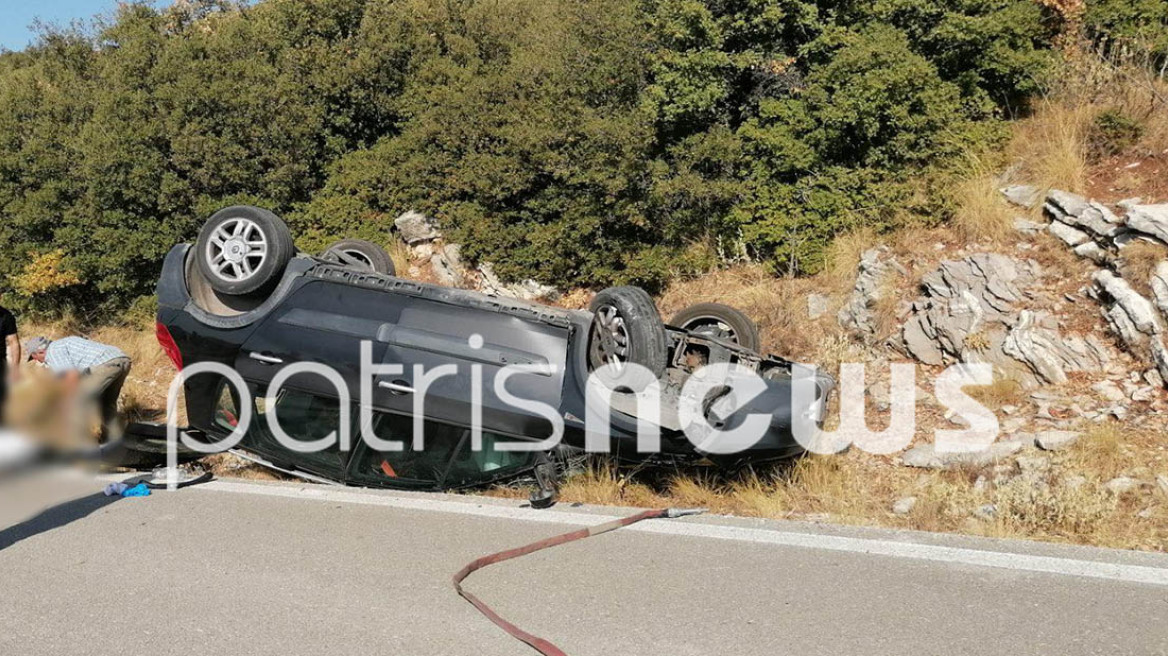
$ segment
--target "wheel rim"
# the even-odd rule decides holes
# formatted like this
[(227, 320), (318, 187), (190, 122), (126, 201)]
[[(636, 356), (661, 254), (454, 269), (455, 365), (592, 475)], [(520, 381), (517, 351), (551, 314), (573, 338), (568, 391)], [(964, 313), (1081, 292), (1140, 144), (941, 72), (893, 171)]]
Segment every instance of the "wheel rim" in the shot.
[(593, 326), (593, 366), (611, 365), (617, 373), (623, 371), (628, 356), (630, 339), (625, 322), (616, 307), (609, 305), (603, 305), (596, 311)]
[(232, 218), (220, 224), (212, 233), (206, 251), (206, 257), (212, 272), (221, 279), (232, 282), (247, 280), (255, 275), (267, 261), (269, 250), (268, 240), (261, 227), (254, 221), (244, 218)]
[(341, 252), (341, 261), (348, 265), (361, 268), (368, 271), (374, 271), (375, 268), (371, 258), (361, 251), (346, 249)]
[(737, 332), (728, 324), (715, 317), (698, 317), (685, 324), (682, 328), (691, 332), (704, 335), (708, 335), (724, 341), (728, 341), (736, 344), (740, 344)]

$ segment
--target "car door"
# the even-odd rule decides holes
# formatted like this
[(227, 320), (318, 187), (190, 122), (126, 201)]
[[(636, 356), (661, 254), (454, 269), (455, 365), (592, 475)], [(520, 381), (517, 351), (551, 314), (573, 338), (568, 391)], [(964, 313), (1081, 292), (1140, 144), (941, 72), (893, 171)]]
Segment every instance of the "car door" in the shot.
[[(340, 418), (339, 403), (343, 402), (334, 382), (318, 374), (303, 372), (292, 375), (282, 386), (289, 392), (272, 395), (269, 386), (277, 372), (290, 365), (304, 363), (325, 365), (341, 377), (354, 408), (351, 414), (355, 420), (360, 391), (359, 383), (362, 342), (369, 342), (373, 363), (384, 359), (385, 344), (377, 336), (399, 316), (402, 308), (401, 297), (394, 294), (326, 281), (311, 281), (293, 293), (270, 314), (242, 345), (235, 366), (253, 390), (256, 406), (256, 418), (242, 445), (275, 461), (295, 467), (302, 465), (326, 476), (340, 478), (344, 472), (344, 454), (317, 458), (290, 450), (279, 443), (267, 426), (257, 427), (274, 411), (281, 427), (292, 437), (297, 429), (303, 441), (316, 439), (340, 427), (321, 432), (319, 417)], [(352, 441), (360, 440), (354, 431)]]
[(403, 368), (402, 374), (381, 376), (376, 379), (378, 405), (395, 412), (413, 413), (414, 397), (424, 390), (417, 370), (434, 372), (440, 367), (453, 366), (456, 373), (432, 380), (424, 391), (423, 405), (425, 417), (437, 421), (466, 426), (472, 423), (473, 377), (477, 366), (482, 382), (482, 425), (485, 430), (540, 439), (551, 433), (551, 423), (539, 415), (506, 403), (495, 390), (496, 380), (508, 365), (541, 365), (551, 369), (542, 373), (517, 373), (506, 378), (506, 390), (519, 398), (543, 403), (558, 411), (562, 391), (567, 345), (567, 329), (521, 318), (507, 313), (419, 298), (411, 298), (392, 325), (385, 328), (382, 337), (385, 341), (384, 364), (400, 364)]

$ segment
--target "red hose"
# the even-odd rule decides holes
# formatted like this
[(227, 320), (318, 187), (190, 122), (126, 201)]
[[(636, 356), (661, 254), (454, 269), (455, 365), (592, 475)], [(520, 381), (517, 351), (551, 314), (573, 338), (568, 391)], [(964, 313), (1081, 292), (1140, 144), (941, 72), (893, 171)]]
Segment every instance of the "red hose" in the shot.
[(628, 517), (615, 520), (589, 528), (585, 528), (541, 540), (528, 545), (493, 554), (476, 559), (453, 576), (454, 587), (460, 595), (474, 606), (485, 616), (513, 637), (527, 644), (545, 656), (568, 656), (565, 652), (546, 640), (526, 632), (503, 618), (473, 594), (464, 590), (461, 584), (470, 574), (484, 567), (570, 542), (598, 535), (637, 523), (646, 519), (671, 518), (699, 514), (705, 511), (699, 510), (653, 509)]

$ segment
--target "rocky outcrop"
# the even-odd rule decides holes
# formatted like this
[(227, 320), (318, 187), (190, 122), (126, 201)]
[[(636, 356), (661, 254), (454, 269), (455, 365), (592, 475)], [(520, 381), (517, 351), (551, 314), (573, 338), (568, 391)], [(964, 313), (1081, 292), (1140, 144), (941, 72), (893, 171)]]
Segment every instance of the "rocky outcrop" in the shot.
[(529, 278), (519, 283), (509, 284), (503, 283), (494, 272), (493, 267), (490, 263), (484, 263), (480, 266), (481, 284), (481, 290), (485, 293), (503, 297), (514, 298), (525, 300), (557, 300), (560, 296), (559, 290), (552, 286), (541, 284)]
[(1164, 242), (1168, 242), (1168, 204), (1161, 204), (1157, 205), (1129, 205), (1126, 224), (1129, 228), (1152, 236)]
[(856, 282), (848, 301), (840, 311), (837, 318), (842, 327), (860, 336), (873, 337), (878, 329), (874, 309), (884, 294), (888, 293), (887, 287), (890, 275), (907, 275), (907, 271), (889, 256), (887, 247), (879, 247), (868, 250), (862, 254)]
[(1094, 201), (1089, 201), (1081, 196), (1058, 190), (1050, 190), (1044, 208), (1054, 221), (1088, 231), (1100, 237), (1113, 237), (1121, 228), (1121, 220), (1105, 206)]
[(1106, 347), (1098, 341), (1060, 335), (1057, 321), (1046, 311), (1027, 309), (1037, 296), (1031, 291), (1042, 273), (1036, 263), (991, 253), (971, 256), (961, 260), (942, 262), (939, 268), (924, 277), (922, 284), (925, 296), (913, 302), (911, 311), (901, 330), (897, 346), (908, 355), (926, 364), (944, 365), (960, 362), (993, 364), (1000, 373), (1029, 385), (1066, 382), (1068, 372), (1100, 370), (1110, 359)]
[(412, 246), (416, 244), (436, 239), (442, 236), (433, 220), (418, 212), (410, 210), (400, 215), (394, 220), (394, 224), (402, 238), (407, 244)]
[(1122, 329), (1115, 325), (1116, 331), (1129, 345), (1134, 346), (1141, 344), (1145, 341), (1142, 337), (1158, 335), (1163, 330), (1161, 320), (1154, 305), (1133, 289), (1129, 283), (1119, 276), (1109, 270), (1100, 270), (1094, 275), (1093, 280), (1114, 304), (1108, 316), (1121, 325)]
[(442, 248), (433, 253), (430, 259), (430, 263), (433, 274), (443, 284), (456, 287), (464, 284), (467, 276), (467, 270), (462, 260), (460, 245), (456, 244), (444, 244)]

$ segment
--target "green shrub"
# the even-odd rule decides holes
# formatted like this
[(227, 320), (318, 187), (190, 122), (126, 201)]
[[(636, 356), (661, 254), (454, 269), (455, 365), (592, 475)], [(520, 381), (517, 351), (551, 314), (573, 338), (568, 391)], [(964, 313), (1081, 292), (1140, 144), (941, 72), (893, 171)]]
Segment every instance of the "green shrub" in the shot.
[(1137, 143), (1142, 136), (1144, 131), (1143, 124), (1138, 120), (1129, 116), (1121, 110), (1112, 108), (1102, 111), (1096, 115), (1092, 121), (1088, 141), (1089, 153), (1094, 157), (1110, 156), (1124, 151)]
[[(75, 280), (18, 297), (31, 311), (94, 317), (120, 312), (151, 292), (163, 258), (174, 243), (193, 239), (204, 217), (236, 201), (264, 205), (288, 217), (301, 248), (314, 252), (341, 236), (384, 239), (396, 215), (414, 208), (435, 217), (471, 260), (490, 260), (503, 278), (533, 277), (560, 285), (659, 284), (749, 255), (780, 271), (815, 271), (832, 236), (862, 225), (880, 230), (904, 220), (943, 221), (947, 212), (943, 181), (963, 150), (993, 144), (1003, 121), (1022, 112), (1059, 60), (1054, 44), (1065, 20), (1035, 0), (516, 0), (512, 2), (321, 0), (193, 0), (158, 10), (144, 3), (122, 3), (113, 18), (90, 29), (48, 30), (26, 51), (0, 54), (0, 287), (15, 288), (36, 258), (49, 252)], [(1090, 0), (1083, 22), (1097, 38), (1145, 42), (1162, 53), (1165, 13), (1160, 0)]]

